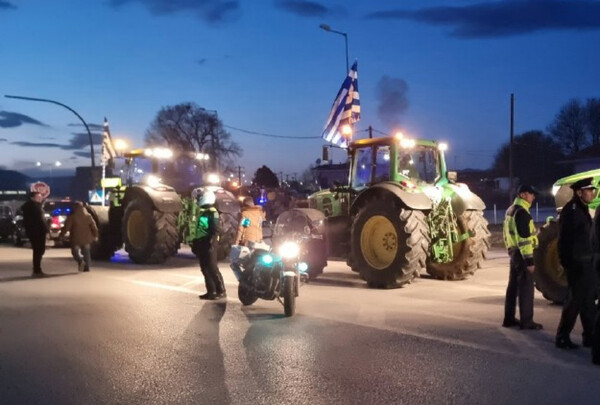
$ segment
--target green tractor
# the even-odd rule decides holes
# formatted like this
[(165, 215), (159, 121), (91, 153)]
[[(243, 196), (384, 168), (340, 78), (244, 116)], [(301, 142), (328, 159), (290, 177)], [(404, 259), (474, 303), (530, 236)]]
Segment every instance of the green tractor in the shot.
[[(197, 155), (179, 154), (175, 157), (168, 149), (157, 148), (142, 150), (134, 150), (117, 159), (113, 172), (121, 176), (104, 179), (104, 187), (109, 190), (109, 206), (90, 206), (100, 232), (99, 240), (92, 245), (92, 258), (96, 260), (109, 260), (123, 245), (133, 262), (140, 264), (161, 264), (175, 254), (184, 240), (187, 223), (191, 220), (189, 208), (194, 204), (191, 195), (192, 191), (203, 184), (203, 164), (197, 160), (205, 156)], [(220, 189), (222, 193), (215, 193), (218, 197), (217, 206), (225, 199), (228, 211), (223, 217), (221, 227), (223, 231), (221, 238), (226, 243), (235, 236), (237, 225), (236, 209), (239, 214), (239, 204), (230, 192)], [(226, 257), (230, 244), (221, 249), (221, 258)]]
[[(534, 254), (534, 262), (535, 266), (534, 279), (536, 287), (547, 300), (557, 303), (561, 303), (565, 300), (567, 292), (567, 280), (563, 268), (560, 264), (558, 253), (558, 236), (559, 230), (558, 223), (555, 218), (550, 217), (546, 220), (546, 224), (540, 229), (538, 237), (539, 241), (539, 245)], [(593, 177), (593, 184), (600, 188), (600, 169), (595, 169), (562, 178), (555, 182), (552, 189), (558, 216), (566, 203), (572, 198), (573, 194), (572, 190), (570, 186), (577, 181), (586, 178)], [(600, 191), (589, 206), (592, 217), (596, 209), (600, 204)]]
[(401, 136), (360, 139), (350, 143), (348, 150), (350, 166), (349, 184), (318, 192), (309, 197), (309, 206), (326, 214), (325, 236), (329, 256), (346, 257), (349, 266), (366, 280), (369, 286), (375, 288), (393, 288), (409, 283), (424, 270), (435, 278), (447, 280), (461, 280), (473, 274), (481, 265), (489, 248), (489, 233), (483, 213), (486, 204), (466, 186), (456, 182), (456, 173), (447, 171), (444, 154), (447, 145), (433, 141), (408, 139)]

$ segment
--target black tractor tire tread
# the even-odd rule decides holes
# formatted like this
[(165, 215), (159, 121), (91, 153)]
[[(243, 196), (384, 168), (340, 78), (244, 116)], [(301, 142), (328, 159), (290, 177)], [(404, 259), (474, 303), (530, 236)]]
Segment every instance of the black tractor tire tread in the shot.
[(217, 258), (219, 261), (224, 260), (229, 257), (231, 247), (235, 242), (235, 238), (237, 234), (238, 220), (232, 214), (226, 213), (221, 213), (219, 217), (220, 221), (220, 230), (217, 254)]
[[(149, 200), (135, 199), (130, 202), (125, 210), (122, 233), (125, 243), (125, 249), (128, 253), (131, 260), (138, 264), (163, 264), (167, 259), (175, 254), (179, 246), (179, 235), (177, 227), (177, 213), (156, 211)], [(143, 249), (135, 249), (127, 239), (127, 234), (126, 230), (129, 213), (134, 210), (140, 210), (145, 213), (146, 217), (151, 220), (150, 227), (150, 240)]]
[(558, 263), (558, 257), (554, 258), (554, 260), (550, 260), (547, 255), (556, 255), (557, 251), (548, 252), (548, 249), (551, 243), (558, 239), (559, 227), (557, 221), (550, 221), (539, 230), (538, 238), (539, 244), (537, 248), (534, 252), (534, 263), (535, 267), (534, 276), (534, 282), (537, 290), (541, 292), (544, 298), (556, 304), (562, 304), (566, 298), (568, 290), (568, 286), (559, 284), (552, 276), (548, 275), (557, 271), (548, 268), (548, 263), (553, 262)]

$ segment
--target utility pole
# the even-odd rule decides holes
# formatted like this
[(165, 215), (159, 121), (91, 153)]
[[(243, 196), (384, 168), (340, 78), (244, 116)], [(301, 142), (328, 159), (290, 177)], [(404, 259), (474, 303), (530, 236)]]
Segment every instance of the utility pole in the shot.
[(241, 187), (242, 183), (242, 171), (243, 167), (241, 166), (237, 166), (238, 170), (238, 183)]
[(513, 186), (514, 188), (513, 179), (513, 150), (514, 128), (514, 93), (511, 93), (510, 108), (510, 132), (509, 155), (509, 204), (512, 204), (513, 196)]
[(369, 134), (369, 138), (372, 139), (373, 137), (373, 130), (372, 126), (369, 126), (368, 129)]

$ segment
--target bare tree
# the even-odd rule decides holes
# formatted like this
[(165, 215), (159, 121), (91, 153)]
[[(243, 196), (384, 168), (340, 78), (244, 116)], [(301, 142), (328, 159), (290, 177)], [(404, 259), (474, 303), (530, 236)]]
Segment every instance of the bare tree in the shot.
[(553, 122), (549, 125), (548, 130), (556, 142), (560, 144), (563, 151), (568, 155), (576, 153), (588, 145), (586, 131), (587, 115), (586, 110), (578, 99), (572, 99), (564, 105), (556, 116)]
[(201, 152), (209, 154), (215, 169), (233, 165), (232, 160), (242, 155), (242, 151), (238, 144), (231, 140), (231, 135), (225, 130), (221, 121), (215, 114), (191, 102), (162, 107), (146, 132), (145, 140), (148, 145), (164, 145), (180, 151)]
[[(513, 149), (513, 153), (515, 176), (520, 179), (522, 184), (533, 184), (541, 188), (550, 187), (556, 179), (565, 175), (566, 168), (559, 163), (564, 157), (559, 144), (554, 142), (552, 138), (541, 131), (529, 131), (515, 137)], [(492, 168), (496, 172), (504, 174), (508, 174), (509, 170), (509, 163), (510, 147), (509, 143), (504, 143), (496, 154)]]
[(591, 137), (591, 141), (593, 145), (600, 144), (600, 99), (596, 98), (589, 98), (586, 103), (586, 116), (587, 130)]

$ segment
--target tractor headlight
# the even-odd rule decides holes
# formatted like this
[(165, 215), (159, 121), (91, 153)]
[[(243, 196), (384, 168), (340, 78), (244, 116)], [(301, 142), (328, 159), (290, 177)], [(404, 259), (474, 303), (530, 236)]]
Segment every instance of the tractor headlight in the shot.
[(279, 247), (278, 251), (280, 255), (284, 258), (288, 259), (293, 258), (298, 256), (300, 252), (300, 249), (298, 244), (294, 242), (285, 242)]
[(557, 193), (560, 188), (560, 186), (558, 185), (553, 185), (551, 191), (553, 196), (556, 196)]

